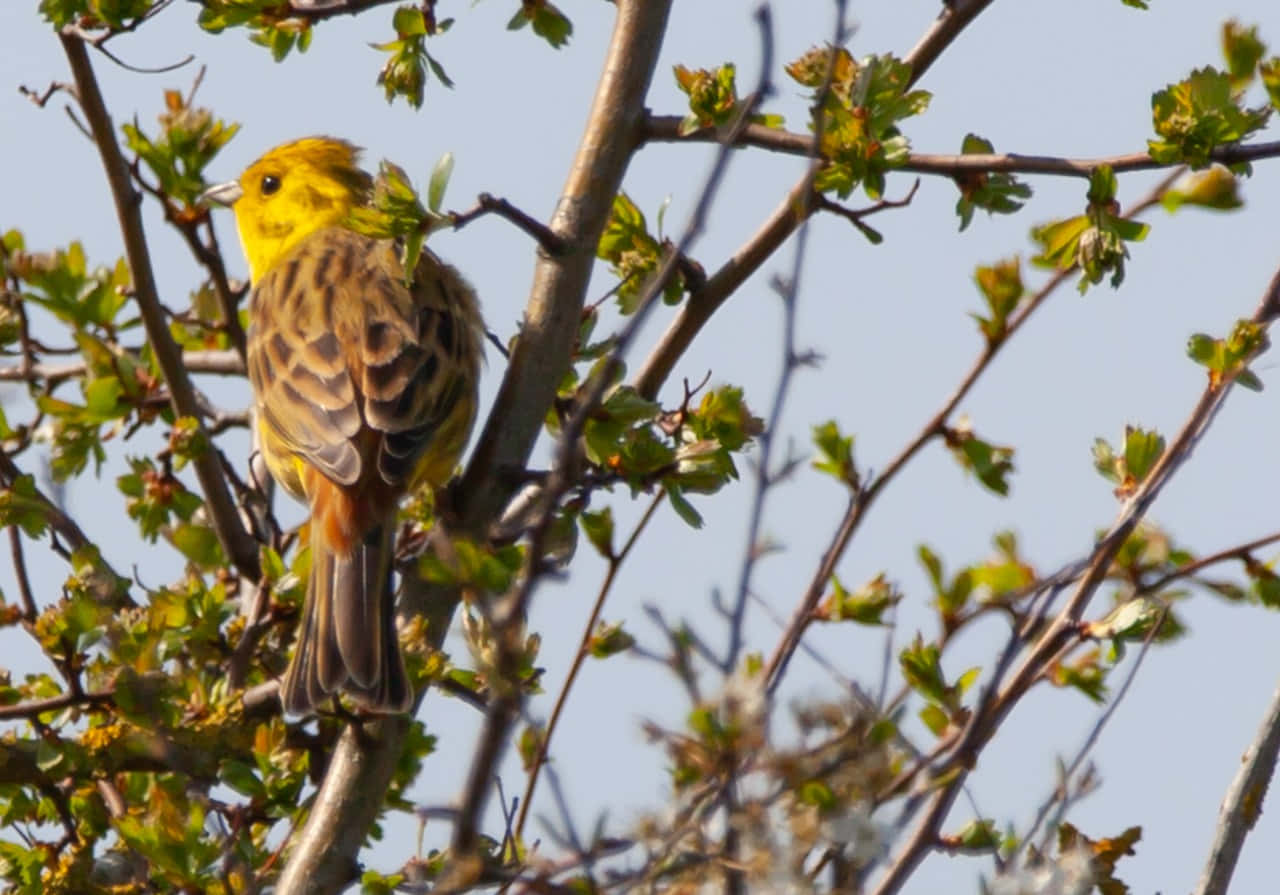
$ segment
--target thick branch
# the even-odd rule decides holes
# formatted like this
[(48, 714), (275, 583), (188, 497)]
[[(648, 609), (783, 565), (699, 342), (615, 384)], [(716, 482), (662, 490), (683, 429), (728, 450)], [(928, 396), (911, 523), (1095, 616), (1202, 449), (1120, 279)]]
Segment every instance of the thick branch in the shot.
[(1242, 758), (1242, 765), (1232, 782), (1222, 804), (1215, 836), (1208, 861), (1193, 895), (1226, 895), (1244, 839), (1254, 826), (1261, 812), (1264, 797), (1274, 772), (1280, 748), (1280, 686), (1273, 695), (1265, 717), (1257, 735)]
[[(154, 278), (140, 212), (140, 197), (132, 187), (129, 169), (116, 142), (113, 126), (89, 59), (83, 39), (70, 33), (60, 33), (60, 38), (71, 68), (81, 106), (101, 156), (111, 189), (135, 289), (135, 295), (148, 337), (170, 390), (171, 402), (175, 414), (194, 418), (203, 429), (196, 396), (183, 365), (181, 353), (170, 334)], [(224, 550), (240, 571), (255, 580), (260, 576), (257, 545), (242, 524), (215, 451), (205, 451), (193, 461), (213, 525)]]
[(947, 48), (971, 22), (991, 4), (992, 0), (954, 0), (945, 4), (942, 12), (905, 58), (912, 66), (912, 82), (918, 81)]
[[(614, 33), (588, 122), (550, 228), (567, 249), (559, 257), (540, 252), (524, 323), (498, 394), (459, 490), (457, 510), (467, 530), (482, 533), (505, 505), (510, 489), (501, 472), (524, 466), (569, 360), (600, 235), (634, 147), (639, 143), (645, 98), (665, 29), (671, 0), (619, 0)], [(359, 845), (380, 808), (408, 726), (406, 719), (391, 719), (367, 726), (360, 736), (348, 729), (339, 742), (309, 820), (299, 835), (277, 890), (281, 894), (337, 892), (349, 883)], [(403, 598), (409, 612), (430, 600), (432, 636), (442, 638), (456, 605), (457, 595), (428, 594), (422, 583), (409, 576)]]

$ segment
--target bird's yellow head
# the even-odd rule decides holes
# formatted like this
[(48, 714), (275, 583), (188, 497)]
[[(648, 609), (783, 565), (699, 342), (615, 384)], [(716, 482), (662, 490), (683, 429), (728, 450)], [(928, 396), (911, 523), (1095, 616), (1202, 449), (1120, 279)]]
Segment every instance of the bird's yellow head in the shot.
[(202, 194), (204, 199), (232, 207), (252, 278), (255, 282), (305, 237), (320, 229), (341, 224), (355, 206), (366, 203), (372, 189), (372, 178), (358, 166), (358, 148), (343, 140), (325, 137), (310, 137), (277, 146), (249, 166), (237, 180), (214, 186)]

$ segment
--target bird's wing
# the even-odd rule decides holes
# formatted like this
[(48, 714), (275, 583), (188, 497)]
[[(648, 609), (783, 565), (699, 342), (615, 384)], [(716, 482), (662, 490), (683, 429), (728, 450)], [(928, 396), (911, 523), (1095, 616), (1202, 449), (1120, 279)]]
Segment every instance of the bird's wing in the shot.
[[(411, 483), (418, 460), (429, 450), (443, 421), (455, 419), (461, 402), (468, 406), (461, 441), (470, 425), (479, 353), (473, 295), (455, 271), (425, 251), (411, 290), (405, 286), (393, 244), (334, 227), (306, 239), (255, 287), (249, 368), (264, 419), (290, 450), (340, 485), (371, 484), (375, 469), (383, 487), (398, 493)], [(461, 445), (443, 445), (455, 458)]]

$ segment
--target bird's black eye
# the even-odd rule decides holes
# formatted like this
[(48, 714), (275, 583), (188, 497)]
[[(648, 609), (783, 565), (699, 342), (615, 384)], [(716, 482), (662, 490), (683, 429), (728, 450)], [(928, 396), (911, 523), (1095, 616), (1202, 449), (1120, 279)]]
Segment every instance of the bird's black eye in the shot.
[(279, 178), (274, 175), (263, 175), (261, 182), (261, 191), (263, 195), (270, 195), (278, 191), (281, 184)]

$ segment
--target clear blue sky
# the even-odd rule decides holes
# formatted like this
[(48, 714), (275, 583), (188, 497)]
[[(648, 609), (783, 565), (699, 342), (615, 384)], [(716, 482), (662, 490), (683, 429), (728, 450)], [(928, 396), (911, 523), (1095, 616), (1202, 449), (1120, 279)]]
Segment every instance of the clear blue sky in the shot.
[[(1247, 208), (1232, 215), (1155, 213), (1149, 238), (1134, 249), (1123, 289), (1061, 290), (1032, 320), (962, 406), (983, 436), (1018, 449), (1011, 496), (999, 500), (968, 479), (938, 445), (924, 452), (877, 505), (838, 572), (851, 585), (884, 571), (906, 591), (898, 640), (934, 630), (914, 547), (925, 540), (954, 568), (986, 557), (993, 532), (1011, 527), (1041, 572), (1081, 554), (1117, 511), (1111, 488), (1091, 467), (1093, 438), (1117, 439), (1126, 422), (1176, 432), (1203, 386), (1203, 374), (1183, 353), (1191, 332), (1224, 333), (1255, 305), (1275, 265), (1280, 162), (1262, 163), (1246, 186)], [(176, 3), (139, 36), (113, 41), (113, 51), (137, 66), (165, 65), (193, 52), (208, 69), (198, 99), (244, 127), (210, 174), (227, 179), (271, 145), (312, 132), (344, 136), (402, 164), (421, 182), (442, 151), (457, 155), (447, 204), (463, 208), (482, 189), (549, 218), (594, 87), (614, 9), (604, 2), (563, 3), (577, 28), (568, 48), (555, 53), (529, 33), (502, 30), (513, 3), (440, 4), (456, 27), (430, 47), (459, 86), (428, 85), (424, 110), (385, 104), (373, 82), (381, 58), (367, 43), (389, 39), (390, 8), (319, 27), (310, 51), (279, 66), (240, 32), (213, 38), (195, 28), (193, 4)], [(952, 183), (924, 180), (912, 207), (874, 220), (887, 241), (874, 248), (838, 219), (816, 221), (799, 299), (799, 344), (825, 355), (821, 369), (799, 373), (781, 432), (804, 451), (810, 424), (832, 417), (856, 436), (859, 463), (879, 470), (934, 412), (976, 355), (974, 266), (1031, 250), (1026, 233), (1033, 224), (1079, 212), (1085, 189), (1080, 181), (1035, 177), (1032, 204), (1014, 218), (979, 218), (958, 234)], [(1262, 37), (1280, 49), (1280, 11), (1264, 0), (1203, 4), (1156, 3), (1144, 13), (1110, 0), (1083, 4), (995, 2), (920, 84), (935, 94), (929, 112), (904, 127), (917, 151), (955, 152), (969, 131), (1010, 152), (1095, 156), (1142, 150), (1150, 133), (1150, 93), (1201, 65), (1220, 64), (1218, 28), (1225, 17), (1262, 25)], [(1071, 815), (1088, 834), (1109, 836), (1140, 823), (1145, 837), (1120, 871), (1136, 892), (1185, 892), (1199, 875), (1221, 797), (1276, 682), (1278, 619), (1257, 608), (1226, 607), (1200, 594), (1179, 607), (1192, 636), (1153, 652), (1095, 754), (1105, 786)], [(15, 89), (69, 78), (57, 41), (28, 2), (0, 7), (0, 229), (19, 226), (34, 250), (82, 239), (92, 260), (113, 261), (122, 251), (98, 157), (61, 112), (61, 97), (39, 111)], [(666, 798), (663, 755), (641, 739), (641, 719), (680, 723), (680, 692), (654, 668), (623, 658), (587, 669), (553, 752), (582, 826), (606, 809), (616, 832)], [(1151, 517), (1203, 554), (1280, 529), (1274, 461), (1280, 441), (1273, 359), (1259, 364), (1265, 393), (1234, 392), (1209, 437), (1156, 505)], [(620, 577), (606, 613), (656, 648), (659, 638), (640, 610), (650, 602), (720, 638), (708, 595), (736, 583), (750, 489), (743, 483), (698, 504), (708, 524), (694, 536), (666, 510)], [(1043, 690), (1026, 700), (983, 756), (971, 787), (982, 813), (1023, 827), (1053, 784), (1054, 755), (1072, 753), (1099, 711), (1077, 694)], [(734, 297), (676, 369), (670, 401), (681, 377), (739, 383), (763, 413), (777, 372), (779, 308), (766, 277), (790, 270), (790, 246)], [(771, 499), (764, 529), (787, 548), (759, 566), (755, 588), (782, 614), (797, 600), (841, 512), (842, 495), (807, 468)], [(749, 4), (726, 0), (678, 3), (649, 105), (660, 114), (684, 110), (669, 67), (738, 62), (741, 85), (756, 78), (758, 50)], [(487, 219), (432, 243), (475, 281), (492, 329), (511, 335), (526, 298), (534, 251), (525, 238), (500, 222)], [(753, 151), (738, 154), (695, 257), (712, 269), (746, 238), (800, 174), (800, 160)], [(583, 549), (569, 583), (541, 590), (531, 624), (542, 633), (547, 692), (531, 709), (546, 716), (603, 570)], [(625, 187), (650, 218), (669, 194), (668, 229), (681, 226), (710, 158), (707, 147), (651, 146), (636, 156)], [(142, 580), (165, 580), (173, 561), (122, 538), (117, 453), (98, 484), (76, 483), (67, 503), (124, 569), (137, 560)], [(457, 703), (432, 697), (423, 711), (442, 748), (428, 761), (417, 796), (430, 805), (456, 797), (478, 719)], [(933, 2), (855, 4), (854, 54), (909, 50), (938, 10)], [(196, 68), (143, 76), (94, 58), (117, 124), (135, 117), (150, 128), (167, 87), (188, 88)], [(845, 674), (874, 682), (883, 644), (877, 631), (840, 626), (812, 641)], [(827, 2), (777, 3), (777, 59), (787, 61), (831, 33)], [(166, 301), (179, 307), (198, 276), (183, 247), (149, 209), (150, 239)], [(1273, 847), (1280, 828), (1274, 809), (1264, 814), (1245, 849), (1236, 881), (1240, 892), (1268, 891), (1280, 866)], [(933, 857), (907, 892), (973, 891), (982, 861)], [(944, 661), (949, 674), (986, 663), (1002, 631), (995, 625), (965, 637)], [(395, 866), (413, 849), (414, 821), (403, 821), (367, 857), (382, 870)], [(797, 660), (788, 697), (834, 695), (838, 684), (805, 659)], [(778, 70), (773, 109), (799, 130), (805, 118), (803, 94)], [(752, 648), (771, 650), (777, 629), (759, 612), (748, 624)], [(38, 584), (52, 595), (65, 572), (36, 547)], [(233, 271), (244, 274), (229, 216), (219, 226)], [(246, 403), (247, 384), (210, 386), (227, 407)], [(25, 634), (9, 628), (0, 639), (23, 669)], [(1121, 200), (1142, 196), (1152, 177), (1123, 177)], [(609, 498), (623, 521), (637, 514), (622, 491)], [(490, 352), (485, 394), (495, 388), (503, 361)], [(514, 760), (504, 768), (508, 794), (523, 784)], [(905, 194), (912, 177), (890, 177), (889, 197)], [(597, 296), (612, 285), (602, 270), (590, 289)], [(962, 801), (947, 826), (969, 819)], [(11, 570), (1, 565), (0, 587), (11, 588)]]

